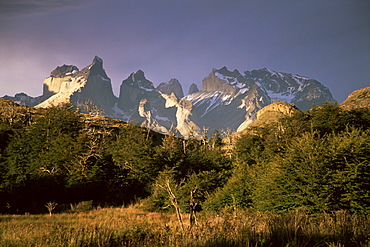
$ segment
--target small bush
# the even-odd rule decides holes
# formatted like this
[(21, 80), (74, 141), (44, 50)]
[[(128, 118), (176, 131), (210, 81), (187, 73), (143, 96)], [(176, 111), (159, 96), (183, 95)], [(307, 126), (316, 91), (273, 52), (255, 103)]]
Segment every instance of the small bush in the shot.
[(75, 212), (88, 212), (94, 209), (93, 205), (93, 201), (91, 200), (89, 201), (82, 201), (76, 204), (72, 204), (72, 203), (70, 204), (71, 208), (72, 211)]

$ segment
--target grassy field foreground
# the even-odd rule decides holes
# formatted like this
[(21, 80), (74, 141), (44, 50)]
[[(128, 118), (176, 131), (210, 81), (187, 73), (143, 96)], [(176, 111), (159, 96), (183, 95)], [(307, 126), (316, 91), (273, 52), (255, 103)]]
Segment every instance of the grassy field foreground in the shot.
[(257, 246), (370, 246), (370, 216), (359, 216), (351, 215), (343, 211), (339, 211), (334, 214), (324, 214), (317, 216), (308, 216), (299, 212), (287, 215), (272, 215), (243, 211), (225, 212), (218, 215), (213, 213), (202, 214), (198, 216), (198, 224), (190, 229), (188, 219), (184, 215), (184, 232), (180, 227), (175, 214), (165, 213), (149, 213), (133, 207), (127, 208), (108, 208), (98, 209), (85, 213), (66, 213), (50, 215), (0, 215), (0, 246), (122, 246)]

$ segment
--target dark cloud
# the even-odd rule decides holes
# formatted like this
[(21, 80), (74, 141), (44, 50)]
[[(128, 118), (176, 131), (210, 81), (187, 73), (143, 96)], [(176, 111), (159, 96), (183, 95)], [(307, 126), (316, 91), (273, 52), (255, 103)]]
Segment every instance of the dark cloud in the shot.
[(80, 6), (92, 1), (90, 0), (1, 0), (0, 5), (0, 17), (10, 17), (18, 15), (24, 15), (36, 13), (40, 13), (52, 10), (64, 8), (70, 8)]

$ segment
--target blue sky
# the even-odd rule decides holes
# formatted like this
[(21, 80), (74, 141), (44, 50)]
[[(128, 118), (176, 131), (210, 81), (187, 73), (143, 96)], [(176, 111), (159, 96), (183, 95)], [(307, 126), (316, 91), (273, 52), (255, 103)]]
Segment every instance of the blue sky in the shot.
[(362, 0), (255, 0), (120, 0), (0, 0), (0, 96), (24, 92), (32, 96), (42, 95), (42, 82), (55, 67), (65, 64), (72, 64), (81, 69), (91, 63), (96, 54), (104, 60), (104, 67), (112, 82), (114, 93), (118, 96), (119, 86), (131, 73), (140, 69), (144, 71), (147, 78), (156, 85), (174, 78), (178, 79), (183, 86), (186, 94), (190, 83), (196, 83), (200, 88), (202, 79), (208, 75), (212, 69), (227, 66), (230, 70), (237, 69), (241, 71), (257, 69), (266, 67), (278, 71), (302, 75), (316, 79), (329, 88), (335, 98), (341, 103), (351, 91), (370, 85), (370, 2)]

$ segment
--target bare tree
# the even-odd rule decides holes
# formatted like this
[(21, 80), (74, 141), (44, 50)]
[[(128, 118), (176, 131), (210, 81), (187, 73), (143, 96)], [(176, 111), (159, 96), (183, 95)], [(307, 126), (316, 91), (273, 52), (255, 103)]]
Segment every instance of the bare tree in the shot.
[(207, 143), (208, 135), (208, 129), (207, 127), (203, 127), (203, 130), (201, 134), (201, 144), (205, 147)]
[(79, 103), (78, 101), (78, 106), (82, 108), (82, 110), (86, 112), (90, 115), (95, 116), (102, 116), (103, 114), (103, 110), (102, 110), (90, 99), (86, 99), (83, 103)]
[(6, 124), (11, 128), (27, 125), (31, 125), (32, 119), (32, 114), (29, 107), (21, 106), (13, 102), (0, 99), (0, 121)]
[(52, 216), (52, 212), (58, 204), (54, 202), (49, 202), (45, 204), (45, 206), (48, 210), (49, 211), (49, 215)]
[(222, 130), (223, 139), (226, 145), (226, 155), (227, 153), (230, 157), (231, 158), (233, 148), (234, 148), (235, 141), (235, 137), (232, 134), (231, 128), (230, 130), (229, 128), (226, 130)]
[(163, 173), (159, 176), (161, 177), (158, 181), (157, 186), (167, 191), (170, 202), (175, 209), (176, 214), (180, 225), (181, 230), (184, 231), (184, 229), (182, 217), (180, 209), (176, 195), (173, 187), (177, 187), (175, 186), (173, 181), (172, 174), (167, 172), (168, 173)]
[(196, 215), (196, 209), (198, 205), (198, 204), (195, 199), (194, 196), (197, 190), (197, 188), (190, 190), (190, 199), (189, 204), (190, 212), (189, 216), (190, 228), (192, 228), (194, 224), (197, 225), (198, 225)]

